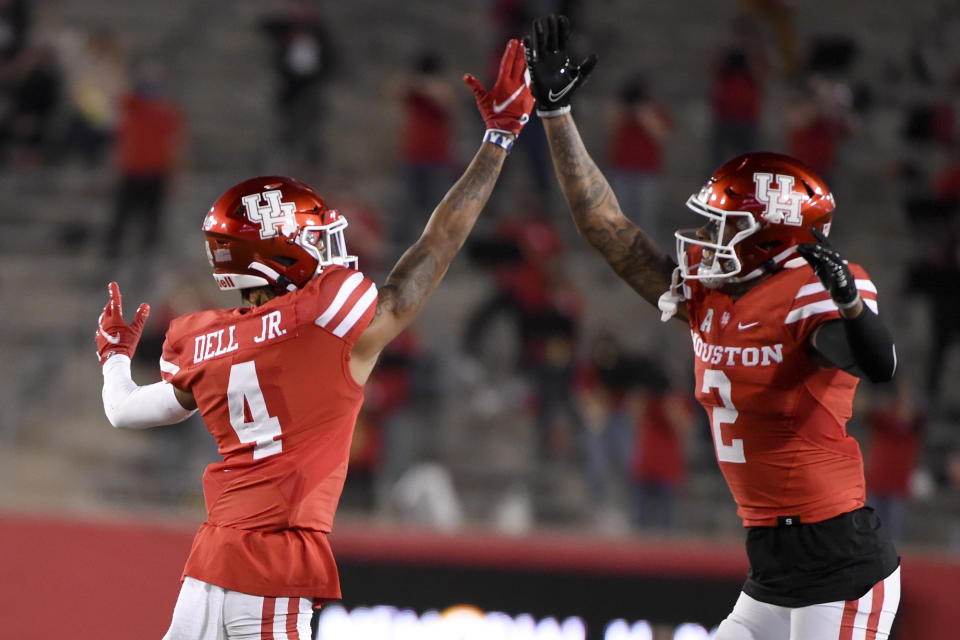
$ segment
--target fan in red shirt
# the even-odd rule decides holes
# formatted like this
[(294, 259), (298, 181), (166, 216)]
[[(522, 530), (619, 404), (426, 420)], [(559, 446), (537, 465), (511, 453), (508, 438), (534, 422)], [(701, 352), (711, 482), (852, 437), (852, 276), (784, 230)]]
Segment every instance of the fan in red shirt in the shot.
[[(399, 151), (405, 173), (410, 209), (406, 214), (392, 217), (391, 239), (397, 246), (404, 246), (410, 242), (432, 206), (442, 195), (454, 174), (455, 148), (453, 133), (453, 118), (457, 105), (456, 95), (443, 74), (443, 61), (438, 53), (426, 49), (416, 56), (410, 78), (403, 87), (400, 98), (403, 106), (403, 120)], [(410, 215), (420, 215), (410, 225)]]
[(636, 422), (636, 432), (630, 469), (633, 485), (637, 525), (642, 529), (653, 527), (668, 530), (674, 526), (675, 518), (674, 507), (677, 494), (682, 488), (687, 475), (686, 444), (694, 423), (692, 404), (688, 399), (671, 388), (669, 380), (658, 363), (649, 360), (644, 367), (646, 373), (639, 396), (639, 410)]
[(709, 162), (711, 166), (717, 166), (731, 156), (749, 151), (760, 147), (762, 114), (764, 95), (762, 80), (751, 56), (742, 48), (730, 48), (722, 53), (722, 58), (713, 73), (710, 101), (713, 121), (711, 134)]
[(248, 179), (230, 188), (212, 204), (203, 222), (206, 254), (220, 290), (239, 290), (242, 306), (189, 313), (170, 321), (160, 362), (162, 382), (139, 387), (131, 378), (130, 364), (150, 308), (141, 304), (131, 324), (124, 322), (118, 285), (110, 282), (108, 303), (98, 322), (96, 337), (104, 378), (104, 412), (115, 427), (140, 428), (180, 422), (199, 410), (223, 460), (208, 466), (202, 478), (207, 517), (196, 536), (184, 570), (181, 590), (165, 640), (309, 639), (312, 607), (341, 596), (336, 565), (327, 539), (345, 479), (354, 429), (367, 381), (384, 348), (414, 321), (472, 228), (491, 193), (508, 152), (533, 108), (520, 41), (511, 39), (504, 53), (496, 84), (488, 92), (473, 75), (465, 75), (487, 128), (482, 144), (464, 174), (432, 212), (426, 231), (403, 255), (381, 288), (358, 271), (356, 257), (348, 253), (344, 233), (348, 222), (312, 188), (290, 177), (266, 176)]
[(914, 406), (911, 390), (901, 381), (873, 403), (866, 416), (869, 433), (869, 439), (865, 473), (869, 500), (889, 527), (894, 540), (902, 540), (904, 527), (905, 503), (910, 494), (910, 482), (917, 464), (924, 429), (928, 418), (926, 412)]
[(119, 179), (112, 218), (106, 237), (105, 254), (109, 257), (115, 256), (124, 245), (123, 238), (131, 219), (139, 219), (141, 230), (140, 249), (148, 251), (157, 245), (161, 228), (161, 221), (171, 178), (176, 168), (184, 131), (184, 121), (179, 109), (163, 92), (163, 68), (157, 63), (146, 63), (140, 73), (134, 91), (123, 97), (115, 140), (115, 156)]
[(623, 210), (636, 222), (648, 230), (653, 238), (668, 247), (671, 237), (661, 234), (660, 213), (662, 194), (662, 173), (664, 162), (664, 144), (670, 135), (673, 123), (665, 108), (651, 98), (645, 79), (638, 76), (630, 79), (621, 87), (613, 133), (610, 146), (611, 183), (616, 190)]

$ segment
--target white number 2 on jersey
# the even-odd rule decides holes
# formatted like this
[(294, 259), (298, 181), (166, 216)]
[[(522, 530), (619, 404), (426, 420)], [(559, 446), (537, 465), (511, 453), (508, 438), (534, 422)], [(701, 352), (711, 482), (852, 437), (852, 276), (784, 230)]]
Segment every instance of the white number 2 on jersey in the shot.
[[(276, 417), (269, 415), (253, 361), (231, 365), (227, 393), (230, 422), (242, 443), (256, 442), (253, 452), (254, 460), (281, 453), (283, 444), (274, 438), (282, 434), (280, 423)], [(246, 401), (252, 420), (248, 422), (245, 418), (244, 405)]]
[(718, 389), (719, 395), (724, 407), (714, 407), (711, 417), (712, 432), (716, 448), (718, 462), (745, 463), (743, 439), (732, 439), (730, 445), (724, 444), (722, 430), (722, 424), (732, 424), (737, 420), (739, 413), (732, 402), (731, 391), (731, 382), (722, 370), (704, 370), (702, 393), (707, 393), (714, 388)]

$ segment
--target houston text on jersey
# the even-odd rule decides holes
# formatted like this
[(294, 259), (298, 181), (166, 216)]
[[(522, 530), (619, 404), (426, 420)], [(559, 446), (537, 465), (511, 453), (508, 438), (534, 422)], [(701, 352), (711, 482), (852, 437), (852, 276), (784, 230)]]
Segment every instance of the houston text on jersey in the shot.
[(766, 367), (783, 361), (783, 343), (778, 343), (771, 346), (765, 345), (758, 347), (745, 347), (716, 345), (705, 342), (697, 333), (691, 330), (691, 335), (695, 356), (705, 363), (716, 365), (753, 367), (758, 366)]

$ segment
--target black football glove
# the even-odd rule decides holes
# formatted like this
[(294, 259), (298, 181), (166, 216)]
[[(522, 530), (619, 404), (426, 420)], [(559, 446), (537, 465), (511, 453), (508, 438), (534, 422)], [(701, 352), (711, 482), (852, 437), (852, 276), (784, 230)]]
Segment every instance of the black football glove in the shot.
[(554, 117), (568, 112), (570, 108), (570, 99), (575, 90), (583, 84), (597, 62), (597, 54), (591, 54), (577, 65), (570, 60), (567, 48), (570, 30), (569, 21), (566, 17), (551, 14), (543, 18), (539, 18), (534, 21), (531, 35), (524, 38), (527, 66), (531, 75), (531, 86), (536, 102), (537, 113), (542, 117)]
[(811, 228), (811, 233), (818, 242), (798, 244), (797, 249), (800, 254), (812, 267), (816, 275), (839, 308), (846, 309), (853, 307), (859, 299), (859, 294), (856, 287), (854, 279), (847, 264), (836, 250), (832, 246), (822, 232), (815, 228)]

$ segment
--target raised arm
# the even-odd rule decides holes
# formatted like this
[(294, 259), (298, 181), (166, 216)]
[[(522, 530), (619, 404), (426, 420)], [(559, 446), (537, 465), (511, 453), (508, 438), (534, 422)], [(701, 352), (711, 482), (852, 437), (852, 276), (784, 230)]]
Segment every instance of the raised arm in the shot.
[(432, 214), (421, 236), (402, 256), (380, 289), (375, 317), (354, 346), (350, 367), (355, 380), (360, 383), (365, 382), (383, 348), (397, 335), (412, 323), (443, 277), (456, 254), (462, 246), (486, 203), (499, 176), (507, 154), (533, 108), (522, 43), (511, 39), (503, 55), (496, 83), (489, 92), (470, 74), (463, 78), (474, 92), (478, 106), (487, 128), (481, 147), (464, 173), (443, 198)]
[(543, 120), (557, 177), (579, 232), (606, 260), (618, 275), (646, 300), (656, 307), (659, 296), (669, 289), (675, 264), (671, 257), (658, 246), (644, 230), (633, 223), (623, 214), (609, 184), (586, 150), (571, 115), (567, 114)]
[(527, 57), (538, 114), (543, 121), (557, 177), (579, 232), (607, 261), (618, 275), (646, 300), (655, 306), (660, 296), (669, 289), (675, 262), (647, 234), (624, 215), (607, 181), (586, 150), (570, 112), (570, 97), (585, 80), (596, 62), (596, 55), (591, 55), (578, 65), (572, 64), (567, 51), (569, 24), (565, 17), (552, 15), (535, 21), (532, 34), (526, 41)]

